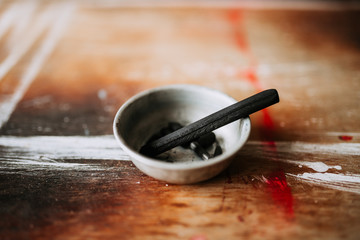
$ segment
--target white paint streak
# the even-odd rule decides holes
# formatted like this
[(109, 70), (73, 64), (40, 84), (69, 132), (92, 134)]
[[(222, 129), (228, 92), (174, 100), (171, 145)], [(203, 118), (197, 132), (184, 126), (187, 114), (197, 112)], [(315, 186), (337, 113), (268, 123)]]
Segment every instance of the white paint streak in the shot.
[(46, 171), (46, 173), (54, 173), (51, 171), (70, 171), (68, 170), (77, 171), (97, 171), (106, 170), (112, 168), (98, 163), (83, 163), (61, 162), (52, 162), (40, 161), (21, 159), (23, 160), (10, 161), (5, 164), (0, 165), (0, 168), (3, 173), (12, 174), (10, 173), (20, 174), (18, 173), (29, 175), (36, 175), (39, 173), (36, 171)]
[(296, 165), (298, 165), (299, 168), (301, 168), (304, 166), (305, 166), (312, 169), (317, 172), (325, 172), (329, 170), (330, 169), (342, 170), (342, 168), (340, 165), (336, 165), (332, 166), (326, 164), (322, 162), (316, 161), (318, 162), (302, 161), (296, 161), (288, 159), (275, 159), (278, 161), (284, 162)]
[[(53, 21), (56, 14), (56, 8), (53, 6), (48, 8), (38, 17), (34, 24), (30, 27), (28, 32), (25, 31), (22, 36), (14, 39), (17, 34), (15, 30), (14, 35), (11, 36), (9, 41), (15, 40), (15, 43), (7, 44), (14, 47), (10, 50), (10, 54), (4, 59), (0, 65), (0, 82), (4, 78), (9, 71), (16, 65), (21, 58), (30, 48), (41, 34), (49, 25)], [(27, 21), (26, 17), (22, 16), (17, 19), (18, 24), (16, 24), (19, 28), (24, 27), (20, 25), (24, 24), (27, 25)]]
[[(296, 152), (303, 153), (323, 154), (346, 155), (353, 155), (360, 156), (360, 143), (338, 143), (324, 144), (314, 143), (296, 142), (292, 142), (280, 141), (276, 143), (276, 148), (277, 152), (292, 153)], [(264, 144), (260, 142), (254, 141), (249, 141), (248, 144), (253, 145), (266, 145)]]
[(0, 20), (0, 40), (4, 34), (8, 31), (13, 22), (16, 18), (19, 11), (22, 7), (20, 3), (17, 3), (13, 4), (6, 10), (2, 13)]
[(282, 144), (282, 142), (279, 143), (281, 144), (277, 144), (277, 150), (280, 151), (287, 150), (285, 151), (296, 152), (307, 152), (320, 154), (323, 153), (330, 154), (349, 155), (353, 155), (360, 156), (360, 144), (358, 143), (346, 143), (324, 144), (302, 143), (298, 142), (292, 143), (291, 142), (290, 149), (285, 149), (290, 145), (286, 144)]
[(289, 160), (291, 161), (285, 161), (287, 162), (302, 166), (305, 166), (314, 170), (318, 172), (325, 172), (329, 170), (329, 169), (333, 169), (340, 170), (342, 169), (342, 167), (338, 165), (334, 166), (330, 166), (322, 162), (313, 162), (297, 161), (293, 161)]
[(32, 82), (38, 73), (46, 59), (47, 59), (54, 48), (57, 42), (65, 28), (69, 20), (69, 18), (74, 9), (74, 4), (66, 4), (58, 6), (59, 15), (53, 12), (56, 21), (54, 25), (50, 30), (36, 55), (32, 59), (30, 64), (21, 78), (18, 86), (13, 95), (9, 98), (2, 102), (0, 106), (0, 128), (7, 122), (10, 116)]
[[(35, 158), (35, 159), (43, 157), (50, 159), (94, 159), (117, 160), (129, 160), (129, 157), (119, 147), (112, 135), (104, 135), (100, 136), (37, 136), (27, 137), (5, 136), (0, 136), (0, 146), (3, 146), (8, 155), (2, 157), (4, 158), (20, 152), (26, 156)], [(303, 165), (313, 169), (319, 172), (324, 172), (331, 168), (341, 170), (341, 166), (330, 166), (321, 162), (315, 162), (297, 161), (285, 159), (283, 160), (278, 160), (298, 165)], [(337, 144), (332, 144), (332, 147), (323, 148), (325, 149), (321, 153), (332, 153), (334, 149), (341, 151), (342, 143)], [(305, 148), (301, 148), (301, 152), (313, 153), (312, 148), (303, 147)], [(263, 146), (262, 142), (251, 141), (249, 144)], [(280, 142), (284, 145), (292, 146), (291, 142)], [(324, 145), (322, 144), (310, 144), (314, 147)], [(284, 148), (290, 153), (292, 148)], [(354, 144), (358, 148), (360, 147), (360, 143)], [(298, 148), (301, 144), (297, 142)], [(275, 143), (278, 146), (279, 141)], [(303, 145), (307, 145), (307, 143), (303, 143)]]
[(326, 132), (325, 135), (332, 136), (347, 136), (360, 137), (360, 133), (358, 132)]
[(10, 49), (13, 48), (17, 48), (19, 44), (19, 39), (27, 39), (24, 35), (28, 29), (32, 30), (33, 28), (32, 18), (36, 8), (37, 8), (38, 3), (36, 1), (32, 2), (28, 1), (30, 2), (24, 2), (22, 7), (20, 11), (18, 11), (18, 15), (19, 15), (16, 19), (16, 23), (12, 31), (10, 36), (7, 41), (7, 45)]
[[(20, 137), (0, 137), (0, 147), (1, 152), (0, 159), (0, 169), (9, 173), (17, 173), (20, 171), (24, 174), (36, 174), (36, 171), (65, 171), (70, 170), (83, 171), (92, 171), (105, 170), (111, 168), (94, 160), (131, 160), (121, 149), (111, 134), (107, 136), (96, 136), (92, 137), (72, 136), (67, 137), (63, 136), (52, 136)], [(88, 160), (93, 160), (89, 162)]]
[(94, 136), (90, 137), (78, 136), (46, 136), (24, 137), (0, 137), (0, 146), (5, 146), (5, 156), (1, 157), (0, 158), (9, 159), (16, 159), (20, 156), (26, 160), (30, 159), (40, 161), (72, 159), (88, 159), (111, 160), (130, 160), (127, 154), (124, 153), (119, 146), (112, 135), (107, 135), (103, 136)]
[(345, 174), (325, 173), (305, 173), (301, 174), (297, 174), (299, 175), (292, 174), (288, 174), (286, 175), (291, 176), (309, 183), (314, 184), (333, 189), (350, 192), (360, 194), (360, 175), (356, 174)]
[[(17, 164), (26, 166), (27, 165), (38, 165), (45, 168), (47, 167), (64, 168), (74, 168), (83, 167), (87, 164), (75, 163), (57, 162), (47, 162), (43, 161), (25, 160), (21, 160), (23, 161), (13, 162), (11, 163), (13, 164)], [(3, 167), (1, 166), (0, 166), (1, 169)]]

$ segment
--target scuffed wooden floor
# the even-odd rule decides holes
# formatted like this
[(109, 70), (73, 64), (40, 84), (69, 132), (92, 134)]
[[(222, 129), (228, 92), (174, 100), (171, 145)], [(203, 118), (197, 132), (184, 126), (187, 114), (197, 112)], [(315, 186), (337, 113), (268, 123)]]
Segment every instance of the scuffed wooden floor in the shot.
[[(356, 10), (267, 9), (255, 8), (209, 8), (187, 7), (175, 8), (107, 7), (61, 2), (8, 2), (0, 4), (0, 239), (265, 239), (360, 239), (360, 111), (360, 13)], [(112, 134), (112, 122), (116, 111), (126, 99), (143, 90), (175, 82), (203, 85), (223, 91), (239, 100), (267, 88), (276, 88), (280, 95), (280, 103), (252, 116), (252, 131), (250, 139), (227, 170), (211, 180), (191, 185), (173, 185), (153, 179), (141, 173), (118, 146)]]

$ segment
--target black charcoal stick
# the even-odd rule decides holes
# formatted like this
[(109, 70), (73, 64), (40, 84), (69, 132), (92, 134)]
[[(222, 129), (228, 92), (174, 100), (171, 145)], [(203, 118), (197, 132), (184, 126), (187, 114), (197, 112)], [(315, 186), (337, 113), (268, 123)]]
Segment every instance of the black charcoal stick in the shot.
[(244, 118), (253, 113), (279, 102), (278, 92), (274, 89), (269, 89), (256, 94), (252, 96), (227, 107), (205, 117), (180, 129), (145, 145), (141, 148), (140, 153), (150, 157), (152, 157), (178, 146), (192, 141), (203, 135), (223, 126), (239, 119)]

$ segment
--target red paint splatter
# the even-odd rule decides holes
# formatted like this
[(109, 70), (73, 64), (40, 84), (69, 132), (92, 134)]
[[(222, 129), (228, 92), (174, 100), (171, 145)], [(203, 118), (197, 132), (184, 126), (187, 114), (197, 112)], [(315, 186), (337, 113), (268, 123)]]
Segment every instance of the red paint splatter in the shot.
[(227, 15), (233, 31), (235, 43), (243, 52), (247, 52), (248, 48), (248, 45), (245, 36), (244, 29), (242, 26), (243, 19), (243, 15), (241, 11), (237, 10), (229, 10)]
[(353, 136), (341, 135), (343, 136), (339, 136), (339, 139), (345, 141), (351, 141), (353, 138)]
[[(249, 47), (246, 37), (243, 21), (244, 21), (242, 12), (238, 10), (229, 10), (227, 15), (233, 30), (233, 35), (236, 45), (241, 52), (246, 55), (249, 61), (249, 66), (246, 71), (239, 71), (238, 75), (240, 78), (244, 78), (259, 92), (265, 90), (260, 83), (256, 72), (257, 66), (257, 62)], [(293, 198), (290, 187), (289, 187), (284, 173), (281, 169), (270, 174), (269, 178), (266, 182), (270, 190), (273, 201), (277, 204), (283, 206), (285, 213), (286, 211), (287, 216), (292, 218), (294, 214), (293, 209)], [(276, 143), (274, 141), (273, 133), (275, 128), (273, 120), (267, 108), (262, 110), (263, 118), (263, 124), (265, 131), (262, 131), (263, 136), (267, 139), (266, 146), (270, 148), (274, 153), (277, 153)]]
[[(263, 91), (264, 88), (261, 85), (258, 80), (258, 78), (256, 72), (255, 66), (250, 66), (247, 70), (242, 72), (241, 75), (243, 75), (243, 76), (258, 92)], [(255, 65), (253, 59), (252, 64), (253, 65)]]
[(262, 110), (263, 116), (263, 122), (264, 126), (268, 129), (274, 129), (274, 124), (272, 119), (269, 113), (267, 108), (266, 108)]
[(293, 207), (293, 197), (291, 192), (291, 188), (288, 186), (286, 178), (284, 172), (280, 170), (272, 173), (271, 173), (269, 177), (267, 178), (266, 183), (272, 195), (272, 198), (276, 204), (283, 207), (285, 212), (286, 213), (288, 217), (293, 218), (294, 214)]
[[(243, 19), (243, 15), (241, 11), (237, 10), (228, 10), (228, 18), (232, 26), (233, 32), (233, 36), (236, 44), (241, 52), (245, 53), (250, 62), (250, 66), (244, 71), (239, 71), (239, 77), (243, 77), (254, 87), (257, 92), (263, 91), (264, 89), (260, 83), (257, 76), (256, 69), (257, 62), (255, 58), (251, 52), (248, 44), (246, 40), (246, 37), (244, 29)], [(266, 136), (269, 136), (274, 127), (273, 121), (267, 109), (262, 109), (263, 118), (263, 122), (264, 126), (267, 131)]]
[(263, 109), (261, 111), (263, 115), (263, 125), (264, 129), (262, 130), (262, 134), (264, 138), (270, 142), (272, 142), (274, 146), (275, 145), (274, 141), (271, 139), (274, 139), (273, 135), (274, 135), (275, 128), (273, 120), (267, 108)]

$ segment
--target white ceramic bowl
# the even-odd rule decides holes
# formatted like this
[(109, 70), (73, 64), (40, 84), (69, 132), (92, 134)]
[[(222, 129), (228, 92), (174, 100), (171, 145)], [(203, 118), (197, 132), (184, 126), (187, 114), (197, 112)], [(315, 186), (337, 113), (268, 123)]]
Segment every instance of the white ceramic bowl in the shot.
[(178, 122), (184, 125), (191, 123), (232, 104), (236, 102), (234, 99), (223, 93), (218, 91), (203, 87), (194, 85), (169, 85), (142, 92), (134, 96), (124, 103), (118, 111), (114, 119), (113, 128), (114, 134), (122, 149), (129, 155), (133, 162), (141, 171), (150, 176), (169, 183), (182, 184), (186, 184), (198, 182), (211, 178), (223, 171), (230, 163), (234, 156), (246, 142), (249, 136), (251, 127), (251, 123), (249, 118), (242, 119), (215, 130), (216, 137), (223, 151), (222, 155), (206, 160), (198, 160), (193, 153), (189, 153), (190, 150), (182, 150), (178, 147), (170, 151), (177, 156), (173, 162), (169, 162), (162, 160), (151, 158), (141, 155), (138, 151), (152, 135), (171, 122)]

